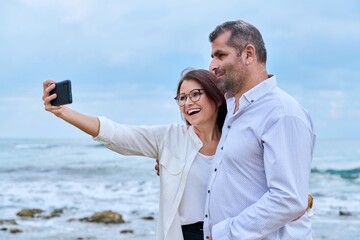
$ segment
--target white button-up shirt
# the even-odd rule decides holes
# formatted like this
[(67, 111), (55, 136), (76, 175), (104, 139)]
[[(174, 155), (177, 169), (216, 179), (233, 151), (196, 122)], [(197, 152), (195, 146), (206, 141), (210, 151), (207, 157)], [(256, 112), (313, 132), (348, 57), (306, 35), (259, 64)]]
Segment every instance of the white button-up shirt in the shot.
[(104, 117), (99, 117), (100, 127), (99, 135), (93, 139), (102, 143), (111, 150), (124, 155), (137, 156), (142, 156), (159, 159), (160, 175), (160, 198), (156, 240), (183, 240), (180, 216), (179, 213), (179, 207), (186, 185), (187, 176), (194, 160), (203, 144), (195, 132), (192, 126), (186, 126), (177, 124), (173, 124), (158, 126), (134, 126), (119, 124)]
[(213, 240), (239, 239), (297, 239), (301, 240), (312, 239), (311, 232), (311, 223), (308, 215), (304, 214), (300, 219), (292, 221), (302, 215), (307, 207), (309, 187), (309, 178), (315, 140), (315, 136), (312, 122), (308, 114), (295, 99), (277, 87), (275, 75), (259, 84), (241, 96), (239, 100), (239, 109), (234, 115), (235, 103), (235, 98), (227, 99), (228, 113), (223, 129), (221, 138), (214, 159), (217, 163), (209, 184), (208, 196), (205, 210), (204, 237), (212, 236)]

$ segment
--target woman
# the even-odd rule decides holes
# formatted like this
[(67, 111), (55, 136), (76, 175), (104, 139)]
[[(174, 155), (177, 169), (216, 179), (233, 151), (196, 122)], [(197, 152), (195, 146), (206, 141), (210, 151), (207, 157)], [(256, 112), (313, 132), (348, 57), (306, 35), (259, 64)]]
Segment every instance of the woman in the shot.
[(50, 101), (56, 98), (56, 94), (49, 95), (50, 91), (54, 89), (55, 85), (53, 80), (46, 80), (43, 84), (44, 91), (43, 98), (45, 109), (90, 135), (110, 149), (123, 155), (133, 155), (150, 157), (159, 160), (160, 176), (160, 193), (159, 212), (156, 239), (160, 240), (203, 240), (202, 228), (207, 186), (212, 167), (212, 157), (215, 153), (216, 147), (220, 138), (222, 127), (226, 113), (225, 99), (216, 86), (216, 77), (211, 72), (204, 70), (188, 70), (183, 73), (178, 85), (175, 99), (179, 106), (182, 116), (187, 125), (173, 124), (161, 126), (136, 126), (122, 125), (103, 117), (95, 117), (84, 115), (65, 106), (51, 106)]

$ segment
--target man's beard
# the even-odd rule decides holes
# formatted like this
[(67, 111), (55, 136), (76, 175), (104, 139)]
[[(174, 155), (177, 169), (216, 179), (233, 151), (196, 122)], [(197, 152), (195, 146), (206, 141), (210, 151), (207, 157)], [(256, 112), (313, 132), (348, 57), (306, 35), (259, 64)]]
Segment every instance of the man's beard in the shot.
[(223, 80), (222, 81), (218, 83), (218, 87), (222, 92), (226, 93), (226, 97), (232, 97), (238, 93), (242, 89), (243, 85), (243, 81), (242, 77), (238, 76), (227, 76), (225, 75)]
[(230, 64), (224, 65), (221, 71), (224, 73), (223, 78), (218, 84), (218, 88), (224, 93), (226, 93), (227, 98), (235, 96), (237, 93), (241, 92), (244, 87), (244, 82), (245, 84), (248, 74), (249, 74), (247, 69), (245, 65), (240, 62), (237, 64)]

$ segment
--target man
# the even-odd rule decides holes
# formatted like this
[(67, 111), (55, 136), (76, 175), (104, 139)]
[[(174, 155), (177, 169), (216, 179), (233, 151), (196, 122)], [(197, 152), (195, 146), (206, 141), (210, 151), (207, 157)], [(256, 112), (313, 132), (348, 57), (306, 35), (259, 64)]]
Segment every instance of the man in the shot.
[(221, 240), (230, 239), (299, 239), (303, 240), (312, 239), (311, 224), (308, 214), (303, 214), (308, 204), (309, 181), (315, 138), (312, 122), (308, 114), (297, 101), (282, 90), (276, 86), (276, 77), (267, 73), (266, 66), (267, 53), (262, 37), (257, 28), (243, 21), (230, 21), (219, 25), (209, 36), (212, 47), (210, 70), (216, 74), (219, 88), (223, 90), (227, 99), (228, 112), (214, 160), (218, 162), (210, 181), (206, 206), (204, 228), (205, 239)]

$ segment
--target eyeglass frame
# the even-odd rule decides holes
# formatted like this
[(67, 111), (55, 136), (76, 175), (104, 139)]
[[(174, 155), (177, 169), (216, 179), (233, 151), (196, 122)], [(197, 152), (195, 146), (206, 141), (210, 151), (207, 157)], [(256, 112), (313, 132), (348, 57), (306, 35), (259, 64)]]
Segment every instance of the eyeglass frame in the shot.
[[(201, 92), (205, 90), (203, 89), (192, 89), (189, 94), (183, 94), (185, 93), (180, 94), (175, 97), (174, 98), (179, 106), (181, 107), (185, 105), (188, 98), (194, 103), (199, 101), (201, 97), (205, 92)], [(191, 94), (195, 94), (194, 93), (200, 94), (197, 96), (191, 96)], [(183, 100), (178, 99), (181, 97), (183, 96), (186, 98)], [(197, 98), (199, 99), (193, 100), (193, 98)], [(184, 103), (182, 105), (180, 102), (180, 101)]]

